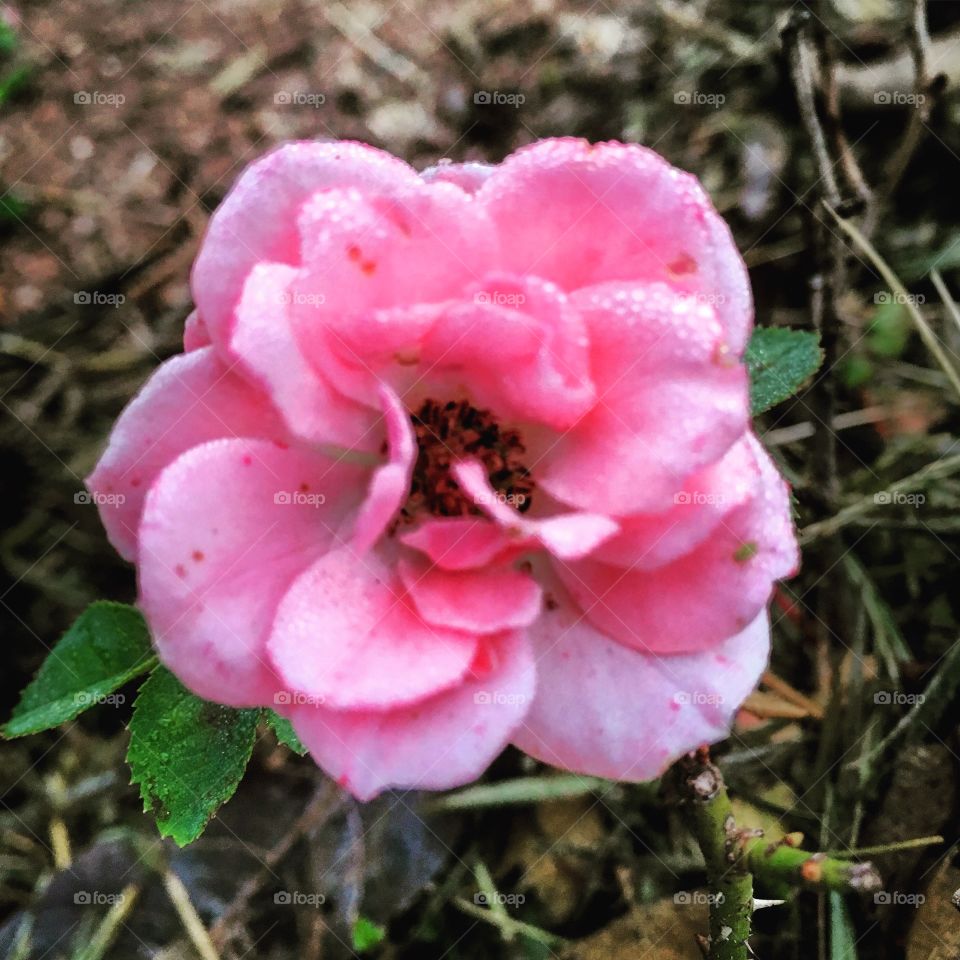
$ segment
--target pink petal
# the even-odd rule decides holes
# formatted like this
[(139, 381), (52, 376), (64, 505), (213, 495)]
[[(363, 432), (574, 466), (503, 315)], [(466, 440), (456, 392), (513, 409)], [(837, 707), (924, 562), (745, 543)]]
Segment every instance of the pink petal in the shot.
[(500, 499), (488, 480), (485, 468), (478, 460), (455, 463), (451, 469), (460, 488), (485, 512), (515, 538), (540, 545), (558, 558), (577, 559), (586, 556), (620, 530), (617, 522), (603, 514), (571, 513), (543, 519), (528, 519)]
[(291, 290), (297, 272), (295, 268), (280, 264), (263, 263), (254, 266), (243, 286), (228, 347), (230, 355), (263, 386), (282, 415), (292, 434), (310, 442), (335, 444), (347, 448), (368, 450), (377, 449), (381, 441), (381, 432), (371, 411), (344, 397), (308, 364), (301, 354), (293, 337), (290, 324)]
[(185, 320), (183, 343), (185, 352), (189, 352), (209, 345), (211, 341), (206, 327), (197, 311), (193, 310)]
[(361, 143), (305, 141), (283, 145), (247, 167), (211, 219), (192, 274), (192, 288), (195, 302), (217, 344), (228, 341), (233, 314), (245, 280), (255, 264), (263, 262), (299, 263), (299, 238), (296, 228), (297, 211), (310, 196), (320, 189), (356, 186), (374, 190), (393, 189), (421, 182), (414, 170), (398, 159)]
[(101, 518), (111, 543), (126, 560), (134, 560), (137, 548), (137, 534), (145, 495), (161, 470), (183, 452), (198, 444), (217, 438), (242, 436), (280, 439), (287, 433), (263, 393), (226, 367), (208, 346), (163, 362), (124, 411), (114, 427), (107, 448), (86, 484), (100, 502)]
[(648, 570), (665, 565), (690, 552), (705, 540), (732, 511), (754, 497), (759, 490), (760, 472), (757, 461), (759, 444), (752, 434), (746, 434), (717, 462), (691, 476), (673, 496), (663, 502), (662, 511), (619, 518), (621, 533), (603, 544), (593, 555), (594, 559), (638, 570)]
[(485, 566), (496, 558), (501, 558), (505, 551), (517, 546), (516, 538), (503, 528), (487, 519), (457, 517), (453, 518), (431, 518), (424, 521), (415, 529), (403, 532), (398, 536), (401, 542), (424, 553), (439, 568), (449, 570), (467, 570)]
[(265, 646), (277, 606), (295, 577), (329, 547), (357, 504), (363, 470), (334, 462), (322, 455), (258, 440), (227, 439), (196, 446), (164, 470), (151, 489), (145, 505), (138, 554), (140, 601), (161, 659), (189, 688), (202, 697), (231, 705), (271, 704), (280, 685), (266, 655)]
[(609, 284), (579, 292), (572, 299), (585, 319), (591, 342), (591, 366), (599, 397), (594, 409), (544, 451), (537, 482), (559, 500), (579, 508), (599, 504), (614, 515), (656, 511), (679, 490), (690, 474), (718, 460), (745, 430), (749, 421), (748, 380), (745, 367), (726, 349), (713, 306), (689, 298), (680, 299), (664, 284), (619, 287)]
[(575, 138), (544, 140), (511, 154), (486, 180), (476, 195), (477, 202), (486, 207), (499, 228), (504, 260), (515, 272), (534, 274), (556, 282), (567, 290), (604, 281), (663, 281), (683, 292), (708, 296), (717, 304), (729, 346), (737, 354), (745, 346), (752, 322), (752, 305), (745, 267), (727, 227), (696, 178), (673, 167), (652, 150), (633, 144), (608, 143), (592, 144)]
[(386, 194), (347, 190), (326, 190), (316, 193), (303, 208), (298, 219), (304, 266), (293, 289), (293, 326), (300, 347), (314, 367), (350, 397), (372, 396), (371, 383), (383, 378), (401, 393), (410, 378), (408, 368), (416, 363), (420, 339), (435, 319), (428, 304), (460, 296), (469, 284), (477, 282), (493, 261), (492, 229), (464, 191), (447, 183), (426, 184), (418, 180), (415, 186)]
[(767, 615), (762, 611), (742, 632), (699, 654), (660, 657), (636, 652), (605, 636), (581, 617), (560, 590), (553, 594), (554, 604), (529, 631), (540, 679), (538, 696), (512, 742), (526, 753), (549, 764), (578, 773), (617, 780), (642, 781), (658, 777), (672, 761), (691, 749), (726, 736), (736, 709), (753, 688), (765, 666), (770, 645)]
[(442, 159), (438, 164), (427, 168), (421, 172), (421, 177), (428, 182), (444, 182), (454, 184), (470, 194), (475, 193), (496, 168), (495, 165), (477, 162), (453, 163)]
[(391, 563), (373, 551), (361, 557), (349, 547), (328, 552), (296, 580), (280, 604), (267, 649), (288, 690), (307, 695), (335, 709), (388, 709), (410, 704), (456, 685), (464, 678), (477, 650), (477, 637), (426, 624), (414, 611)]
[(387, 788), (449, 789), (475, 780), (500, 753), (527, 710), (534, 694), (535, 670), (529, 647), (521, 635), (507, 635), (489, 642), (491, 669), (481, 678), (470, 678), (451, 690), (408, 707), (385, 711), (336, 711), (323, 706), (299, 705), (279, 708), (292, 720), (295, 730), (318, 764), (336, 781), (360, 800), (368, 800)]
[(696, 652), (708, 649), (747, 626), (768, 603), (776, 580), (796, 572), (798, 550), (791, 521), (788, 488), (765, 453), (758, 448), (758, 463), (761, 473), (759, 490), (749, 501), (726, 516), (709, 538), (688, 554), (654, 570), (625, 569), (590, 558), (556, 567), (562, 580), (591, 623), (620, 642), (639, 651), (666, 654)]
[(479, 634), (494, 633), (527, 626), (539, 616), (542, 590), (530, 575), (507, 566), (489, 567), (480, 570), (450, 571), (436, 567), (424, 560), (412, 557), (401, 557), (398, 568), (401, 580), (421, 617), (430, 624)]
[(476, 407), (492, 409), (506, 421), (537, 421), (561, 430), (570, 427), (590, 408), (596, 397), (589, 369), (589, 343), (580, 315), (557, 286), (537, 278), (494, 273), (472, 288), (468, 297), (445, 308), (425, 335), (419, 353), (425, 377), (433, 384), (443, 384), (451, 396), (466, 389)]
[(410, 493), (413, 469), (417, 455), (417, 447), (410, 419), (396, 395), (387, 387), (382, 385), (379, 392), (383, 406), (388, 438), (389, 462), (375, 470), (367, 498), (359, 513), (353, 536), (353, 548), (359, 555), (371, 548), (400, 510)]

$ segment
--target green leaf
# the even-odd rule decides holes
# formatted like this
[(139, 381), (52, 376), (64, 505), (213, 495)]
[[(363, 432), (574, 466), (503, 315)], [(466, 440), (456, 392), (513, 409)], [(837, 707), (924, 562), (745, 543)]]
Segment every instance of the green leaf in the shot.
[(823, 361), (823, 353), (815, 333), (785, 328), (757, 327), (753, 333), (745, 355), (751, 383), (751, 407), (754, 416), (762, 413), (796, 393), (817, 370)]
[(128, 681), (151, 669), (156, 662), (146, 625), (140, 612), (135, 607), (109, 602), (96, 602), (87, 608), (56, 644), (33, 679), (23, 692), (20, 701), (2, 732), (5, 737), (12, 738), (52, 728), (72, 719), (88, 708), (103, 700)]
[(857, 960), (856, 935), (852, 922), (841, 894), (833, 890), (829, 895), (830, 921), (830, 960)]
[(352, 933), (353, 949), (359, 953), (366, 952), (381, 943), (387, 934), (385, 928), (376, 924), (361, 915), (355, 922)]
[(166, 668), (158, 667), (139, 690), (130, 727), (131, 738), (127, 758), (132, 770), (132, 782), (139, 784), (145, 811), (153, 810), (161, 835), (170, 836), (182, 847), (198, 838), (218, 808), (232, 796), (242, 777), (252, 752), (261, 710), (255, 709), (239, 710), (210, 703), (192, 695)]
[(267, 708), (264, 712), (264, 718), (273, 731), (278, 741), (301, 756), (307, 755), (307, 749), (298, 738), (289, 720), (277, 714)]

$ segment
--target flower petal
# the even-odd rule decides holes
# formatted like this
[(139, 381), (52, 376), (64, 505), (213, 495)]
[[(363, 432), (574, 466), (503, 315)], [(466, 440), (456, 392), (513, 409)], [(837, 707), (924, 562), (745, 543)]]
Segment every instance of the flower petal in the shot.
[(652, 150), (633, 144), (609, 143), (591, 144), (583, 140), (565, 138), (542, 141), (513, 153), (486, 179), (475, 197), (486, 208), (499, 228), (505, 263), (518, 273), (533, 274), (552, 280), (567, 290), (604, 281), (665, 281), (678, 291), (710, 297), (717, 303), (726, 338), (735, 354), (744, 349), (752, 322), (752, 305), (746, 269), (727, 226), (694, 176), (676, 169)]
[(203, 347), (166, 361), (158, 368), (116, 422), (107, 448), (86, 484), (100, 502), (100, 514), (111, 543), (126, 560), (134, 560), (137, 550), (137, 534), (145, 496), (158, 473), (184, 451), (212, 439), (242, 436), (279, 439), (288, 435), (264, 394), (230, 370), (216, 357), (212, 347)]
[(597, 560), (638, 570), (648, 570), (663, 566), (690, 552), (705, 540), (731, 512), (757, 495), (761, 476), (757, 458), (764, 454), (753, 434), (747, 434), (730, 448), (720, 460), (690, 477), (669, 501), (664, 500), (662, 511), (619, 518), (621, 533), (603, 544), (591, 555)]
[(278, 708), (292, 720), (295, 730), (315, 760), (339, 784), (364, 802), (387, 788), (449, 789), (475, 780), (500, 753), (525, 714), (535, 692), (535, 669), (529, 647), (522, 635), (510, 634), (486, 642), (490, 650), (491, 669), (481, 678), (470, 678), (451, 690), (407, 707), (384, 711), (336, 711), (325, 706), (299, 705)]
[(398, 513), (409, 495), (413, 468), (417, 457), (417, 449), (411, 421), (396, 395), (386, 385), (381, 385), (379, 392), (383, 407), (388, 439), (389, 462), (375, 470), (367, 497), (359, 513), (353, 535), (353, 548), (359, 555), (371, 548)]
[(476, 406), (491, 409), (507, 421), (536, 421), (560, 430), (570, 427), (590, 408), (597, 395), (590, 377), (588, 341), (583, 321), (557, 285), (535, 278), (494, 272), (472, 288), (469, 296), (441, 311), (423, 339), (419, 353), (425, 380), (442, 384), (451, 396), (466, 391)]
[(253, 267), (243, 286), (228, 347), (230, 357), (262, 384), (285, 421), (291, 434), (313, 443), (335, 444), (350, 449), (373, 450), (379, 448), (382, 434), (376, 427), (376, 416), (372, 411), (343, 396), (306, 362), (294, 339), (290, 323), (291, 289), (298, 271), (292, 266), (261, 262)]
[(579, 292), (571, 298), (585, 320), (591, 343), (591, 367), (598, 394), (595, 408), (542, 452), (538, 482), (557, 499), (576, 507), (598, 506), (615, 515), (655, 511), (678, 491), (690, 474), (719, 459), (747, 428), (749, 417), (748, 379), (745, 368), (727, 348), (713, 306), (691, 298), (680, 298), (664, 284), (620, 286), (607, 284)]
[(163, 471), (151, 489), (144, 509), (138, 557), (140, 601), (161, 659), (192, 691), (207, 699), (238, 706), (270, 704), (281, 686), (266, 655), (265, 645), (278, 603), (295, 577), (332, 544), (356, 506), (365, 472), (312, 452), (284, 448), (261, 440), (227, 439), (195, 446)]
[(451, 469), (460, 488), (482, 509), (516, 539), (541, 546), (558, 558), (577, 559), (586, 556), (620, 530), (617, 522), (604, 515), (588, 513), (570, 513), (542, 519), (528, 519), (500, 499), (488, 480), (485, 468), (478, 460), (456, 462)]
[(434, 566), (422, 559), (410, 556), (400, 558), (398, 568), (401, 580), (421, 617), (431, 624), (478, 634), (495, 633), (527, 626), (538, 617), (541, 605), (541, 591), (537, 583), (530, 575), (503, 565), (468, 571), (448, 571)]
[(400, 533), (399, 538), (402, 543), (423, 553), (437, 566), (446, 570), (467, 570), (485, 566), (517, 545), (516, 538), (502, 527), (487, 519), (467, 517), (429, 518), (414, 529)]
[(280, 604), (268, 646), (270, 655), (288, 690), (312, 697), (333, 708), (383, 710), (410, 704), (456, 685), (466, 675), (477, 649), (477, 637), (424, 623), (414, 610), (391, 562), (373, 551), (361, 557), (350, 547), (333, 550), (319, 559), (296, 580)]
[(442, 159), (439, 163), (423, 170), (420, 175), (426, 182), (445, 182), (454, 184), (470, 194), (475, 193), (496, 168), (496, 165), (477, 162), (453, 163)]
[(706, 650), (747, 626), (768, 603), (776, 580), (796, 572), (798, 550), (791, 523), (788, 488), (767, 455), (757, 446), (757, 462), (761, 472), (760, 485), (755, 497), (726, 516), (711, 536), (692, 551), (655, 570), (625, 569), (590, 558), (556, 566), (557, 573), (594, 626), (627, 646), (642, 652), (673, 654)]
[(641, 781), (657, 777), (676, 758), (699, 745), (717, 741), (727, 734), (734, 712), (754, 686), (766, 664), (770, 645), (767, 613), (761, 612), (743, 631), (702, 654), (657, 657), (631, 650), (595, 629), (560, 592), (551, 592), (554, 604), (528, 632), (536, 654), (540, 690), (527, 716), (511, 741), (528, 754), (547, 763), (574, 772), (618, 780)]
[(229, 338), (234, 311), (246, 278), (257, 262), (300, 263), (299, 238), (296, 225), (298, 211), (305, 201), (320, 189), (357, 186), (378, 191), (421, 182), (413, 169), (397, 158), (361, 143), (304, 141), (283, 145), (247, 167), (211, 219), (191, 276), (194, 299), (215, 343), (225, 344)]

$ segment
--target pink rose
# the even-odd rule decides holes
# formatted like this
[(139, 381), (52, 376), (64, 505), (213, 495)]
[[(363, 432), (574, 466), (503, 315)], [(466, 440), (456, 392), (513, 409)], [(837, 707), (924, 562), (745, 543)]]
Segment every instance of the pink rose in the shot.
[(448, 788), (474, 779), (508, 743), (564, 769), (624, 780), (648, 780), (684, 751), (721, 737), (766, 663), (769, 639), (765, 608), (775, 580), (794, 571), (798, 559), (785, 484), (750, 431), (747, 375), (740, 359), (753, 322), (747, 273), (726, 226), (695, 179), (640, 146), (561, 139), (523, 148), (499, 165), (441, 165), (419, 175), (403, 162), (362, 144), (302, 142), (278, 149), (248, 168), (212, 219), (192, 277), (197, 312), (188, 320), (184, 354), (164, 363), (121, 417), (88, 486), (97, 493), (124, 493), (100, 508), (111, 542), (138, 567), (140, 599), (161, 659), (195, 694), (224, 704), (269, 706), (287, 716), (319, 765), (361, 799), (390, 787)]

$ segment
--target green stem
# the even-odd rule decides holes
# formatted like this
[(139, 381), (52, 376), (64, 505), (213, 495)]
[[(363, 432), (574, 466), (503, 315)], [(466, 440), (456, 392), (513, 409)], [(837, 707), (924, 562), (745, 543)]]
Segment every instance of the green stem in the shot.
[(749, 953), (748, 940), (750, 935), (753, 906), (753, 880), (743, 856), (743, 835), (737, 830), (730, 801), (719, 769), (710, 761), (708, 751), (702, 750), (681, 760), (677, 766), (682, 798), (691, 828), (704, 856), (710, 890), (710, 927), (709, 960), (747, 960)]
[(748, 943), (754, 906), (754, 879), (767, 896), (785, 897), (796, 887), (827, 891), (872, 892), (882, 888), (882, 880), (871, 863), (856, 863), (823, 853), (814, 853), (800, 849), (798, 835), (788, 835), (775, 842), (764, 841), (761, 830), (738, 828), (721, 772), (712, 762), (708, 749), (704, 748), (681, 759), (674, 767), (674, 778), (687, 819), (704, 857), (710, 891), (710, 937), (708, 943), (708, 960), (746, 960), (750, 955)]
[(797, 848), (788, 836), (777, 842), (771, 843), (759, 838), (752, 838), (744, 845), (744, 857), (752, 873), (757, 877), (759, 885), (784, 892), (785, 888), (800, 886), (819, 890), (871, 892), (881, 889), (883, 881), (870, 862), (856, 863), (831, 856), (825, 853), (813, 853)]

